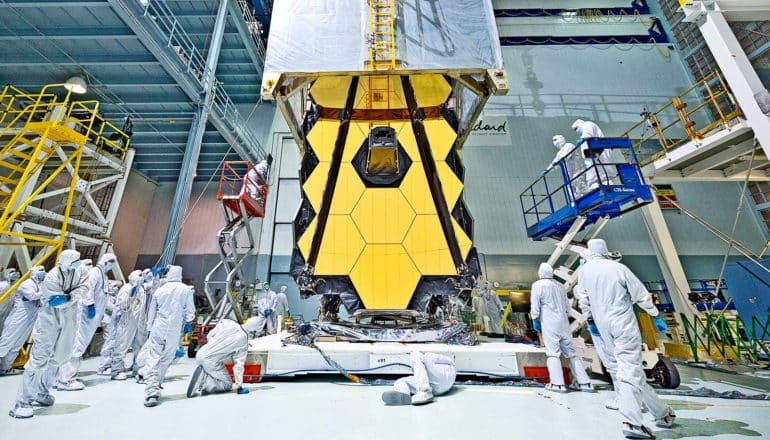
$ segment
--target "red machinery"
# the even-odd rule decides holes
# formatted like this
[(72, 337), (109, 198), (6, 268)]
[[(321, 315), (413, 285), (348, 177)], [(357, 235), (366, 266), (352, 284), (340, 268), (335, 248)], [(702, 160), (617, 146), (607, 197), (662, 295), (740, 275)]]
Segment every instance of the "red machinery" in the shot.
[(218, 200), (222, 201), (229, 217), (235, 218), (244, 214), (248, 217), (264, 217), (268, 186), (263, 177), (250, 161), (228, 161), (223, 164), (217, 196)]

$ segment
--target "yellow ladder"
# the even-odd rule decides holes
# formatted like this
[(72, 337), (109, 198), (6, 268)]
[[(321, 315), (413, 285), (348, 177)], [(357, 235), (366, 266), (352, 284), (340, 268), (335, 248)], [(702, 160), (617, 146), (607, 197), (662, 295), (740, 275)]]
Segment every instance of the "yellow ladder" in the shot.
[(0, 120), (5, 124), (0, 130), (0, 140), (4, 141), (0, 150), (0, 211), (0, 230), (5, 229), (6, 219), (13, 217), (13, 205), (20, 196), (22, 188), (40, 169), (55, 151), (55, 140), (64, 141), (70, 140), (79, 143), (85, 140), (83, 136), (71, 136), (68, 132), (74, 131), (62, 124), (67, 111), (63, 103), (59, 102), (56, 95), (45, 93), (45, 89), (39, 94), (34, 95), (23, 92), (11, 86), (6, 86), (0, 94)]
[(369, 69), (373, 71), (388, 70), (396, 70), (395, 32), (396, 0), (369, 0)]
[[(10, 86), (5, 87), (0, 94), (0, 120), (4, 124), (0, 129), (0, 218), (0, 246), (29, 246), (43, 248), (34, 259), (32, 266), (44, 263), (48, 258), (57, 256), (63, 246), (82, 154), (96, 114), (96, 105), (88, 119), (78, 119), (72, 114), (73, 108), (82, 109), (85, 102), (71, 102), (69, 91), (62, 100), (54, 93), (47, 91), (53, 88), (61, 89), (62, 85), (48, 85), (36, 94), (28, 94)], [(31, 234), (17, 227), (26, 208), (66, 170), (71, 172), (70, 182), (65, 187), (68, 197), (63, 214), (65, 220), (60, 226), (58, 234), (50, 235)], [(56, 152), (60, 161), (51, 166), (42, 182), (37, 182), (37, 174)], [(30, 275), (27, 271), (0, 296), (0, 302), (7, 300), (19, 284)], [(34, 189), (29, 184), (36, 181)]]

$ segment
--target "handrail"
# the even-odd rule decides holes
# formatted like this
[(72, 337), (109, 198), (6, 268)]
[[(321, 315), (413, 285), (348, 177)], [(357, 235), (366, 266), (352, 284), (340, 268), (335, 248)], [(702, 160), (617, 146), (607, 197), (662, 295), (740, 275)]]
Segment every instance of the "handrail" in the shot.
[(261, 33), (261, 25), (254, 15), (251, 3), (245, 0), (237, 0), (237, 1), (250, 34), (257, 48), (257, 54), (264, 64), (266, 50), (264, 43), (260, 35)]
[(713, 349), (725, 359), (729, 353), (739, 358), (742, 354), (749, 356), (752, 361), (756, 361), (762, 353), (770, 358), (770, 349), (762, 342), (770, 340), (770, 315), (763, 324), (753, 315), (749, 326), (738, 316), (728, 317), (721, 313), (707, 313), (703, 318), (695, 316), (692, 322), (685, 315), (681, 314), (684, 330), (695, 361), (699, 361), (699, 349), (703, 349), (710, 356)]
[[(643, 119), (620, 136), (632, 138), (633, 148), (640, 160), (640, 165), (645, 166), (690, 141), (702, 141), (709, 136), (714, 129), (721, 127), (728, 129), (737, 124), (736, 120), (742, 113), (722, 76), (718, 71), (713, 71), (677, 97), (672, 98), (670, 102), (653, 112), (642, 112)], [(646, 141), (657, 140), (662, 150), (650, 154), (644, 151), (643, 146)]]
[[(576, 183), (585, 178), (591, 173), (596, 174), (596, 184), (604, 186), (615, 184), (605, 179), (613, 180), (622, 165), (635, 165), (641, 181), (643, 180), (639, 171), (635, 154), (631, 151), (624, 162), (604, 162), (593, 156), (589, 159), (590, 165), (586, 166), (572, 176), (567, 171), (567, 164), (574, 154), (582, 155), (581, 147), (576, 147), (550, 169), (522, 191), (520, 198), (521, 207), (524, 215), (525, 227), (529, 228), (557, 211), (568, 204), (573, 204), (581, 195), (576, 190)], [(554, 189), (549, 189), (548, 176), (556, 173), (561, 184)], [(554, 206), (554, 197), (564, 197), (564, 204)], [(545, 193), (536, 192), (535, 187), (544, 189)], [(533, 215), (536, 221), (529, 221)], [(628, 148), (611, 148), (623, 150)], [(525, 200), (530, 202), (525, 205)], [(547, 203), (547, 207), (542, 206)]]
[[(246, 153), (254, 152), (253, 157), (243, 158), (258, 162), (267, 156), (261, 144), (251, 131), (245, 128), (242, 118), (234, 103), (224, 89), (223, 83), (216, 79), (215, 72), (210, 72), (205, 58), (192, 41), (164, 0), (147, 0), (145, 7), (145, 16), (153, 17), (152, 21), (156, 26), (167, 38), (167, 46), (175, 50), (186, 65), (187, 69), (201, 86), (202, 90), (206, 87), (211, 87), (213, 98), (211, 107), (224, 122), (229, 125), (236, 142), (242, 145)], [(204, 79), (209, 73), (213, 80), (211, 85), (204, 84)]]

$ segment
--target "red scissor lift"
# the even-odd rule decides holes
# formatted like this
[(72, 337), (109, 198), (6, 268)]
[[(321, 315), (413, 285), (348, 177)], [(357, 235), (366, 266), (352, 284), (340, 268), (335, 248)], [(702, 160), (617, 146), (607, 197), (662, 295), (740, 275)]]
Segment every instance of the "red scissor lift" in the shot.
[(223, 164), (217, 196), (218, 200), (222, 201), (229, 221), (239, 216), (250, 217), (264, 217), (265, 211), (265, 203), (267, 198), (268, 186), (263, 177), (250, 161), (228, 161)]
[[(222, 202), (226, 224), (218, 233), (218, 242), (221, 260), (205, 277), (204, 290), (213, 311), (201, 325), (197, 326), (188, 350), (189, 357), (194, 357), (198, 348), (206, 343), (207, 335), (219, 319), (234, 315), (236, 321), (243, 321), (246, 317), (241, 309), (242, 290), (248, 283), (249, 279), (242, 269), (242, 264), (253, 249), (256, 243), (248, 224), (250, 219), (264, 217), (268, 188), (265, 178), (250, 161), (229, 161), (223, 163), (217, 195), (217, 199)], [(243, 380), (248, 383), (259, 381), (260, 366), (247, 364)], [(248, 240), (248, 247), (239, 242), (239, 234), (243, 230)], [(224, 294), (217, 299), (215, 290), (219, 291), (224, 287)], [(217, 273), (227, 275), (223, 282)], [(248, 252), (243, 252), (243, 248), (249, 248)], [(232, 365), (227, 365), (231, 373)]]

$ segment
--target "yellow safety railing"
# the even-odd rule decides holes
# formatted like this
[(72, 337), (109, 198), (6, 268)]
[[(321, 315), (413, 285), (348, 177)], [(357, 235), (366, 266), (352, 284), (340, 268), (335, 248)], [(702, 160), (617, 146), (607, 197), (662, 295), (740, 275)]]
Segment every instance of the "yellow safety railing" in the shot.
[[(642, 166), (649, 164), (666, 154), (690, 141), (702, 141), (718, 129), (726, 129), (734, 126), (741, 111), (719, 72), (715, 71), (708, 75), (664, 106), (653, 112), (644, 113), (644, 119), (622, 135), (633, 139), (633, 147)], [(649, 141), (656, 141), (661, 145), (658, 151), (648, 151)]]
[(96, 146), (96, 151), (103, 154), (108, 154), (116, 157), (122, 161), (124, 159), (130, 143), (130, 135), (124, 132), (116, 126), (102, 117), (98, 111), (99, 107), (99, 101), (76, 101), (71, 104), (67, 113), (67, 119), (66, 123), (71, 126), (78, 132), (86, 136), (88, 140), (88, 142)]
[[(0, 138), (3, 143), (0, 152), (0, 246), (22, 246), (43, 248), (35, 256), (32, 266), (42, 264), (50, 258), (56, 258), (63, 248), (84, 149), (87, 144), (93, 144), (97, 151), (123, 160), (130, 144), (130, 135), (122, 131), (99, 115), (99, 103), (95, 101), (71, 101), (71, 92), (61, 93), (64, 89), (62, 84), (47, 85), (38, 93), (28, 93), (11, 86), (4, 87), (0, 93)], [(62, 212), (63, 221), (58, 225), (58, 232), (49, 234), (33, 234), (16, 227), (26, 208), (55, 181), (61, 181), (60, 175), (68, 170), (71, 175), (66, 185), (67, 199)], [(42, 182), (36, 180), (34, 189), (25, 189), (33, 180), (40, 169), (49, 162), (57, 148), (61, 148), (57, 163), (51, 165)], [(5, 301), (30, 274), (25, 272), (0, 298), (0, 302)]]

